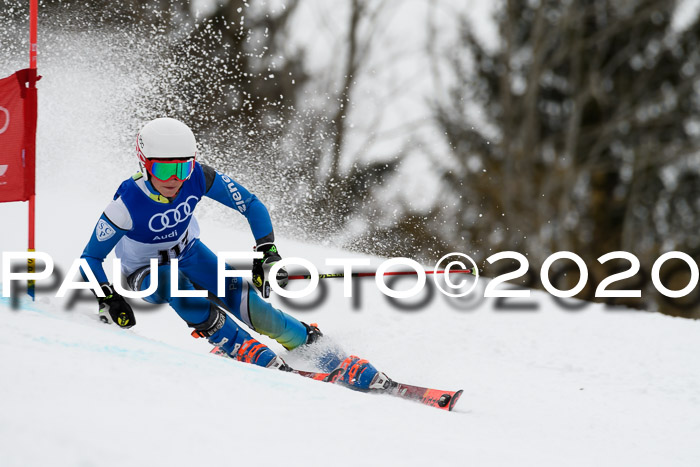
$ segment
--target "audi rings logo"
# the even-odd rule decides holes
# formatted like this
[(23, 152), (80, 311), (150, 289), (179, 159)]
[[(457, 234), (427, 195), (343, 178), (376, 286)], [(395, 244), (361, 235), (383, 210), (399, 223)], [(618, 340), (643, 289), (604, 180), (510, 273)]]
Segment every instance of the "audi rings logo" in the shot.
[(1, 106), (0, 107), (0, 115), (4, 115), (0, 118), (0, 134), (3, 134), (7, 129), (9, 125), (10, 121), (10, 115), (9, 111), (5, 108)]
[(152, 216), (149, 222), (149, 227), (152, 232), (161, 232), (168, 228), (172, 228), (185, 221), (192, 215), (195, 207), (199, 199), (195, 196), (191, 195), (183, 202), (179, 204), (176, 208), (168, 210), (162, 213), (158, 213)]

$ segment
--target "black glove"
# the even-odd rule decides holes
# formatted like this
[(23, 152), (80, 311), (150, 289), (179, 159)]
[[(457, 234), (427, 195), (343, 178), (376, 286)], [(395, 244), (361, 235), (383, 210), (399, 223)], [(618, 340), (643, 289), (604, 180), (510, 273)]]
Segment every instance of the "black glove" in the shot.
[[(281, 259), (276, 247), (273, 243), (263, 243), (255, 247), (255, 251), (260, 252), (264, 255), (262, 259), (254, 259), (252, 271), (253, 283), (265, 299), (270, 296), (269, 271), (274, 264)], [(277, 283), (284, 288), (288, 282), (288, 274), (285, 268), (278, 269), (276, 277)]]
[(114, 322), (119, 326), (123, 328), (130, 328), (136, 324), (134, 314), (131, 307), (122, 296), (117, 293), (110, 284), (100, 284), (105, 297), (97, 297), (99, 305), (99, 316), (100, 320), (106, 323)]

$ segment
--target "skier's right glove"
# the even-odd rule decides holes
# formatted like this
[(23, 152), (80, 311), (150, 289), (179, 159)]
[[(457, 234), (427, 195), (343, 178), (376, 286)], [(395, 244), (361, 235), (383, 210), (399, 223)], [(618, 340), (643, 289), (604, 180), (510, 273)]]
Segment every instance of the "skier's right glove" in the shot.
[[(263, 259), (253, 259), (252, 277), (254, 285), (260, 292), (264, 298), (270, 297), (269, 273), (272, 266), (281, 259), (276, 247), (273, 243), (263, 243), (255, 247), (255, 251), (263, 253)], [(277, 283), (284, 288), (288, 282), (288, 274), (286, 269), (282, 268), (278, 270), (276, 277)]]
[(130, 328), (136, 324), (134, 313), (131, 307), (122, 296), (117, 293), (110, 284), (104, 283), (100, 285), (105, 297), (98, 297), (99, 309), (99, 316), (100, 320), (106, 323), (114, 322), (119, 326), (123, 328)]

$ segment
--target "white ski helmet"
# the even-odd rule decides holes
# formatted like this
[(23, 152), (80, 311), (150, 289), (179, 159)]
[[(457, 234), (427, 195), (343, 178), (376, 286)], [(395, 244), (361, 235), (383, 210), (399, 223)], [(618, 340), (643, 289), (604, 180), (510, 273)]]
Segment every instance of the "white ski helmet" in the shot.
[(159, 159), (184, 160), (195, 159), (197, 153), (195, 136), (188, 126), (174, 118), (157, 118), (144, 125), (137, 135), (136, 152), (139, 159), (142, 173), (148, 178), (147, 165), (147, 160)]

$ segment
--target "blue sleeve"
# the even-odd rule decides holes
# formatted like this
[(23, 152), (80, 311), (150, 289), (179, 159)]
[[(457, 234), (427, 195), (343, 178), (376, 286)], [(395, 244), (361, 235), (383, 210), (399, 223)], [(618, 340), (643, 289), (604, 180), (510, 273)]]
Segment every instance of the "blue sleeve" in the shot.
[[(91, 237), (81, 256), (86, 260), (90, 268), (96, 277), (99, 283), (105, 283), (109, 281), (103, 267), (103, 262), (106, 257), (124, 235), (127, 231), (116, 227), (103, 213), (96, 225)], [(81, 268), (81, 274), (86, 281), (87, 278)]]
[(205, 195), (229, 207), (238, 211), (246, 217), (257, 243), (274, 242), (274, 234), (271, 219), (268, 211), (264, 204), (254, 195), (241, 185), (236, 182), (226, 175), (216, 172), (214, 179)]

